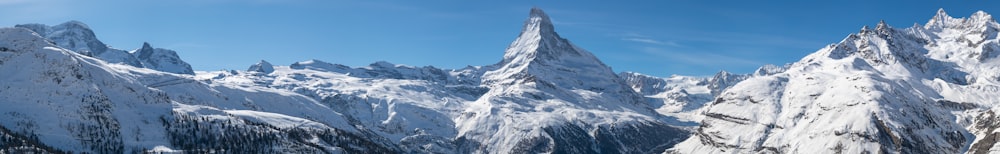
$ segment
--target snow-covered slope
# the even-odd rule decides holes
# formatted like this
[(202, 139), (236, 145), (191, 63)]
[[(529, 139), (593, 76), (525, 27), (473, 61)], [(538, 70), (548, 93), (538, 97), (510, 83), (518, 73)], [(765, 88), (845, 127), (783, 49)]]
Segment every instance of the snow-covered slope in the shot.
[[(73, 22), (78, 28), (50, 27), (38, 24), (18, 25), (30, 29), (14, 28), (0, 29), (0, 72), (9, 72), (0, 75), (0, 105), (16, 107), (0, 109), (0, 144), (7, 145), (0, 152), (81, 152), (96, 153), (147, 152), (300, 153), (337, 152), (360, 153), (653, 153), (662, 151), (685, 138), (689, 132), (668, 125), (653, 108), (659, 107), (631, 89), (629, 84), (590, 53), (573, 45), (556, 34), (547, 16), (538, 8), (532, 10), (521, 34), (507, 50), (502, 62), (488, 66), (471, 66), (460, 69), (441, 69), (429, 66), (417, 67), (381, 62), (357, 68), (315, 60), (302, 61), (285, 66), (276, 66), (262, 60), (245, 71), (192, 72), (172, 51), (152, 48), (148, 43), (126, 55), (134, 56), (136, 63), (126, 63), (96, 55), (113, 50), (96, 40), (91, 30), (81, 23)], [(69, 31), (72, 37), (42, 37), (38, 35), (53, 36), (53, 31)]]
[(462, 152), (493, 153), (534, 153), (543, 152), (592, 153), (596, 152), (611, 153), (640, 153), (649, 152), (672, 145), (677, 137), (686, 136), (683, 132), (660, 121), (658, 116), (640, 95), (636, 93), (608, 67), (590, 53), (559, 37), (547, 15), (541, 9), (533, 8), (518, 38), (507, 48), (503, 60), (494, 66), (496, 68), (483, 73), (482, 85), (488, 87), (489, 91), (468, 106), (456, 120)]
[(989, 139), (990, 135), (995, 136), (995, 116), (990, 112), (1000, 100), (1000, 78), (997, 74), (1000, 63), (994, 55), (997, 45), (997, 22), (985, 12), (978, 12), (967, 18), (952, 18), (941, 9), (925, 26), (914, 25), (908, 28), (894, 28), (881, 22), (874, 28), (865, 27), (836, 44), (830, 45), (791, 65), (783, 72), (749, 78), (721, 92), (701, 113), (705, 118), (692, 137), (668, 151), (678, 153), (931, 153), (987, 153), (996, 143), (995, 139)]
[[(461, 109), (484, 93), (486, 89), (475, 85), (449, 84), (437, 81), (437, 75), (421, 74), (425, 72), (442, 72), (445, 78), (461, 78), (449, 74), (460, 74), (458, 70), (440, 70), (427, 67), (425, 71), (412, 71), (413, 67), (400, 65), (396, 67), (383, 61), (372, 65), (377, 66), (389, 65), (385, 67), (371, 67), (353, 68), (314, 60), (294, 63), (290, 66), (271, 66), (274, 72), (268, 73), (256, 71), (230, 71), (200, 72), (197, 78), (220, 84), (235, 86), (275, 89), (292, 92), (307, 96), (336, 111), (345, 114), (348, 124), (369, 129), (372, 134), (384, 137), (400, 146), (404, 151), (423, 153), (429, 152), (442, 153), (454, 153), (455, 147), (452, 141), (456, 134), (453, 120)], [(264, 69), (262, 62), (251, 66), (252, 70)], [(369, 73), (355, 74), (351, 72), (367, 72)], [(392, 76), (401, 78), (388, 78), (384, 76)], [(414, 77), (412, 79), (401, 77)]]
[(711, 77), (695, 77), (675, 75), (667, 78), (663, 78), (645, 75), (633, 72), (625, 72), (618, 74), (632, 89), (646, 97), (646, 99), (658, 113), (676, 119), (673, 124), (679, 126), (694, 126), (705, 116), (701, 115), (701, 109), (721, 92), (746, 79), (757, 76), (765, 76), (784, 72), (789, 66), (777, 66), (768, 64), (761, 67), (751, 74), (735, 74), (724, 71), (720, 71)]
[(0, 28), (0, 73), (0, 107), (0, 137), (1, 153), (50, 152), (133, 153), (155, 149), (163, 151), (179, 150), (190, 152), (226, 151), (239, 153), (248, 152), (384, 152), (399, 151), (392, 143), (378, 141), (379, 136), (365, 134), (364, 129), (351, 126), (341, 114), (305, 96), (271, 89), (236, 87), (203, 83), (186, 76), (182, 76), (124, 65), (111, 64), (58, 47), (29, 29), (19, 28)]
[(836, 44), (829, 45), (795, 63), (782, 66), (766, 65), (751, 74), (734, 74), (722, 71), (711, 77), (674, 76), (662, 78), (627, 72), (617, 74), (592, 54), (559, 36), (548, 16), (541, 10), (533, 7), (519, 36), (508, 46), (501, 61), (493, 65), (446, 69), (377, 62), (360, 68), (314, 60), (301, 61), (283, 67), (262, 60), (245, 71), (195, 72), (171, 50), (152, 48), (148, 43), (130, 52), (111, 48), (97, 40), (90, 28), (76, 21), (57, 25), (26, 24), (0, 30), (0, 107), (0, 153), (59, 152), (113, 153), (138, 152), (241, 153), (659, 153), (939, 153), (989, 153), (1000, 149), (1000, 110), (996, 107), (1000, 100), (1000, 41), (997, 37), (1000, 26), (989, 13), (977, 12), (966, 18), (951, 18), (942, 9), (924, 27), (894, 28), (880, 21), (874, 28), (865, 27)]
[[(251, 66), (249, 71), (220, 71), (199, 73), (198, 78), (217, 83), (241, 86), (267, 87), (291, 91), (311, 97), (346, 115), (352, 125), (363, 126), (397, 144), (408, 152), (463, 153), (528, 153), (537, 152), (608, 153), (644, 153), (661, 151), (685, 137), (688, 133), (661, 122), (661, 118), (641, 96), (630, 89), (626, 83), (590, 53), (574, 46), (556, 34), (547, 16), (540, 9), (532, 9), (523, 31), (506, 52), (504, 59), (499, 64), (488, 66), (472, 66), (461, 69), (450, 70), (431, 67), (416, 67), (380, 62), (357, 68), (315, 60), (297, 62), (287, 66), (267, 66), (262, 62)], [(267, 73), (266, 68), (274, 68), (273, 72)]]
[(111, 63), (117, 63), (129, 65), (136, 67), (153, 69), (167, 72), (183, 74), (194, 74), (190, 65), (180, 59), (174, 51), (163, 49), (146, 50), (146, 48), (153, 49), (145, 42), (142, 48), (135, 50), (150, 51), (143, 55), (128, 52), (124, 50), (112, 48), (97, 39), (96, 35), (90, 27), (83, 23), (78, 21), (70, 21), (54, 26), (49, 26), (42, 24), (19, 24), (14, 27), (26, 28), (31, 30), (51, 41), (57, 46)]

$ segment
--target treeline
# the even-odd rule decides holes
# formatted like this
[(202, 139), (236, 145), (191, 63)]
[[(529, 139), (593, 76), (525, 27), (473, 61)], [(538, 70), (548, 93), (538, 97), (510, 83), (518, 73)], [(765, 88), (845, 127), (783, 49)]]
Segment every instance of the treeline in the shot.
[[(398, 153), (398, 149), (393, 145), (382, 145), (372, 142), (361, 136), (335, 129), (293, 128), (280, 128), (267, 124), (238, 119), (233, 117), (219, 118), (211, 118), (203, 116), (191, 116), (176, 112), (173, 118), (161, 117), (161, 121), (167, 129), (168, 137), (174, 149), (187, 152), (200, 153), (209, 153), (213, 152), (224, 153), (333, 153), (331, 147), (338, 147), (345, 152), (352, 153)], [(313, 142), (314, 139), (318, 139), (323, 142)]]
[(0, 153), (56, 153), (58, 154), (67, 153), (66, 151), (62, 151), (46, 145), (39, 141), (37, 135), (33, 134), (27, 135), (13, 132), (6, 128), (0, 125)]

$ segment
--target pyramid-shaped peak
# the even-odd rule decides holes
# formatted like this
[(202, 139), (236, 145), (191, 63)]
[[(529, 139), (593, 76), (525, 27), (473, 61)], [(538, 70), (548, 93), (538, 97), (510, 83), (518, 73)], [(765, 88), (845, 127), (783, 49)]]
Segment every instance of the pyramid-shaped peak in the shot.
[(148, 59), (152, 56), (154, 52), (154, 48), (147, 42), (144, 42), (141, 48), (135, 51), (135, 53), (134, 54), (138, 57), (136, 58), (144, 59)]
[[(540, 9), (532, 7), (530, 14), (520, 35), (507, 47), (502, 61), (496, 64), (496, 69), (485, 73), (483, 77), (483, 83), (496, 86), (506, 86), (531, 82), (542, 82), (566, 89), (587, 89), (605, 92), (621, 90), (632, 90), (628, 88), (622, 88), (615, 84), (625, 82), (618, 78), (616, 73), (604, 64), (599, 59), (589, 52), (572, 44), (569, 40), (560, 37), (553, 29), (547, 15)], [(597, 83), (592, 81), (597, 79), (609, 81)], [(588, 79), (588, 81), (578, 80), (576, 79)]]
[(143, 42), (143, 44), (141, 48), (144, 50), (147, 49), (152, 49), (151, 45), (147, 42)]
[(547, 14), (539, 8), (535, 7), (530, 10), (529, 17), (525, 22), (524, 27), (521, 33), (533, 33), (550, 34), (554, 33), (554, 27)]
[(543, 10), (537, 7), (532, 7), (530, 11), (530, 17), (537, 17), (542, 18), (548, 20), (548, 18), (547, 14), (545, 14)]
[(505, 64), (514, 61), (518, 61), (518, 63), (522, 63), (531, 61), (536, 58), (547, 59), (555, 59), (567, 55), (577, 56), (586, 55), (590, 53), (583, 53), (566, 40), (560, 37), (555, 31), (552, 23), (547, 15), (540, 9), (536, 7), (531, 9), (529, 17), (524, 23), (523, 29), (517, 39), (509, 45), (504, 55), (504, 61), (500, 62)]

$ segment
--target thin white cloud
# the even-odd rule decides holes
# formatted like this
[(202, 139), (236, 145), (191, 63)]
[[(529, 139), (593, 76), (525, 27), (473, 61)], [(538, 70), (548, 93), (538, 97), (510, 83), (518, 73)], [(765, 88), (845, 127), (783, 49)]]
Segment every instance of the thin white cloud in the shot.
[(621, 40), (636, 42), (649, 44), (658, 45), (663, 45), (676, 47), (680, 47), (681, 45), (675, 42), (671, 41), (661, 41), (652, 39), (644, 38), (624, 38)]
[(664, 46), (677, 47), (682, 47), (682, 45), (674, 41), (663, 41), (658, 39), (654, 39), (654, 37), (650, 37), (650, 36), (639, 33), (633, 32), (624, 32), (626, 33), (617, 34), (615, 35), (622, 36), (621, 40), (626, 41), (641, 43), (652, 45)]

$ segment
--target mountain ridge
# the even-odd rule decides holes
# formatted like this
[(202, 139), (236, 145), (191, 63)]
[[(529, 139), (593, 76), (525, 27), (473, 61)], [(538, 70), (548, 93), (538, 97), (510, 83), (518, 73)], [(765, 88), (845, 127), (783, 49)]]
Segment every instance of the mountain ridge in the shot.
[[(144, 42), (142, 47), (131, 52), (119, 49), (112, 48), (100, 41), (90, 27), (82, 22), (73, 20), (58, 25), (52, 26), (41, 24), (21, 24), (15, 25), (15, 27), (26, 28), (37, 33), (41, 36), (51, 40), (53, 44), (82, 54), (100, 59), (112, 63), (118, 63), (143, 68), (148, 68), (161, 71), (183, 74), (194, 74), (190, 65), (179, 58), (175, 51), (165, 49), (148, 47), (150, 43)], [(146, 48), (152, 49), (138, 53), (136, 52)]]
[[(903, 29), (894, 28), (881, 20), (874, 30), (865, 26), (857, 33), (851, 34), (839, 43), (827, 46), (789, 66), (785, 72), (749, 78), (724, 91), (702, 110), (703, 120), (692, 137), (671, 149), (666, 153), (755, 153), (762, 152), (785, 153), (864, 153), (868, 152), (889, 153), (983, 153), (989, 151), (996, 142), (981, 139), (992, 132), (994, 127), (970, 129), (970, 125), (983, 125), (984, 121), (968, 119), (992, 119), (991, 113), (997, 98), (991, 95), (997, 93), (997, 82), (981, 80), (995, 75), (980, 73), (996, 71), (996, 58), (982, 60), (972, 54), (982, 52), (992, 45), (978, 42), (996, 42), (995, 32), (990, 32), (997, 24), (993, 21), (983, 23), (980, 17), (989, 16), (982, 12), (975, 13), (969, 18), (952, 18), (942, 9), (924, 26), (915, 26)], [(975, 149), (969, 145), (979, 145)]]
[(157, 152), (312, 153), (788, 153), (962, 153), (987, 153), (999, 146), (997, 95), (1000, 91), (999, 24), (982, 10), (964, 18), (953, 18), (942, 9), (923, 26), (897, 28), (880, 21), (872, 28), (866, 27), (795, 62), (784, 65), (765, 65), (750, 74), (738, 74), (722, 71), (710, 77), (673, 76), (662, 78), (630, 72), (616, 73), (592, 54), (558, 35), (548, 15), (538, 8), (531, 8), (518, 37), (505, 49), (503, 59), (492, 65), (445, 69), (430, 66), (416, 67), (380, 61), (359, 68), (315, 60), (308, 60), (281, 66), (262, 60), (244, 70), (194, 71), (171, 50), (154, 48), (148, 43), (133, 51), (107, 48), (83, 22), (73, 21), (55, 26), (24, 24), (0, 29), (0, 73), (0, 105), (13, 107), (0, 109), (0, 143), (14, 147), (0, 147), (0, 152), (90, 152), (94, 153)]
[[(576, 153), (645, 153), (661, 151), (685, 137), (687, 132), (660, 120), (666, 117), (659, 115), (615, 73), (590, 53), (573, 45), (556, 34), (548, 17), (539, 8), (532, 8), (525, 23), (525, 29), (505, 52), (504, 60), (495, 65), (466, 67), (461, 69), (441, 69), (430, 66), (417, 67), (381, 62), (355, 68), (311, 59), (282, 67), (261, 61), (244, 71), (195, 72), (191, 75), (183, 68), (161, 66), (187, 66), (170, 50), (155, 48), (148, 43), (133, 51), (117, 50), (102, 44), (85, 24), (73, 21), (54, 27), (37, 24), (20, 25), (13, 29), (34, 37), (1, 36), (5, 38), (34, 40), (40, 44), (27, 49), (18, 48), (0, 43), (1, 48), (49, 54), (49, 58), (74, 59), (51, 63), (32, 59), (30, 55), (4, 51), (0, 71), (9, 72), (15, 78), (0, 78), (0, 87), (8, 89), (36, 85), (28, 91), (0, 93), (0, 104), (33, 104), (34, 108), (5, 109), (0, 117), (16, 121), (0, 122), (0, 137), (11, 138), (20, 146), (1, 151), (28, 152), (82, 152), (105, 153), (141, 152), (208, 152), (215, 151), (265, 153), (511, 153), (533, 152)], [(46, 115), (61, 115), (65, 121), (54, 123), (37, 123), (61, 118)], [(19, 65), (30, 65), (41, 69), (18, 69)], [(123, 63), (123, 58), (134, 58), (138, 63)], [(29, 82), (20, 82), (26, 78), (37, 78)], [(74, 104), (76, 97), (85, 101)], [(554, 74), (553, 71), (571, 72)]]

